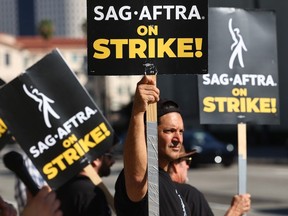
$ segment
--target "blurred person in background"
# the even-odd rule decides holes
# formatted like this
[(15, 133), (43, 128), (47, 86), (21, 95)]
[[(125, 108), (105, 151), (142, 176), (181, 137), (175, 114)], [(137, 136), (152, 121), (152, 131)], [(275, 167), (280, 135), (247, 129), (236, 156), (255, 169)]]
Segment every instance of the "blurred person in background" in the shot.
[[(111, 211), (109, 207), (105, 196), (103, 192), (100, 187), (95, 186), (83, 169), (77, 176), (76, 176), (61, 187), (56, 191), (57, 197), (61, 202), (61, 209), (64, 216), (79, 216), (83, 215), (87, 216), (92, 215), (111, 215)], [(95, 172), (101, 177), (109, 176), (111, 171), (111, 167), (115, 162), (112, 150), (108, 150), (105, 154), (94, 160), (91, 164)], [(15, 190), (15, 197), (20, 215), (22, 215), (24, 209), (31, 199), (33, 199), (33, 196), (20, 179), (16, 177)], [(27, 156), (26, 154), (22, 153), (23, 157), (24, 163), (30, 175), (39, 188), (40, 188), (48, 184), (43, 178), (32, 162)]]
[[(70, 180), (62, 186), (56, 191), (58, 199), (61, 201), (61, 209), (63, 213), (63, 216), (111, 216), (112, 212), (109, 206), (109, 201), (107, 196), (104, 190), (101, 186), (94, 184), (91, 180), (88, 173), (84, 169), (76, 176)], [(111, 148), (110, 150), (105, 153), (96, 159), (91, 163), (94, 171), (101, 177), (105, 177), (110, 175), (112, 166), (115, 162)]]
[[(184, 198), (188, 204), (191, 211), (191, 216), (212, 216), (214, 215), (204, 195), (199, 190), (188, 183), (188, 174), (189, 166), (192, 160), (192, 155), (197, 151), (193, 151), (186, 153), (183, 145), (182, 144), (181, 152), (178, 159), (170, 163), (169, 166), (168, 171), (171, 178), (175, 183), (177, 189), (181, 194)], [(226, 212), (224, 216), (240, 216), (248, 212), (251, 207), (251, 203), (250, 194), (244, 194), (242, 195), (235, 195), (232, 199), (230, 206)]]

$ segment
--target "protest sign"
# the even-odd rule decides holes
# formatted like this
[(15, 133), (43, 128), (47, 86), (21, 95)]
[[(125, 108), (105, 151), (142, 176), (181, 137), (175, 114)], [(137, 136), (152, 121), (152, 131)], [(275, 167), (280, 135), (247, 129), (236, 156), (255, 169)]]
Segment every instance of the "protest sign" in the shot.
[[(2, 118), (0, 118), (0, 151), (5, 146), (7, 142), (11, 141), (11, 136), (7, 127)], [(1, 78), (0, 81), (0, 86), (4, 85), (5, 83)]]
[(0, 138), (2, 139), (8, 131), (8, 129), (6, 125), (2, 119), (0, 117)]
[(201, 75), (198, 76), (200, 115), (200, 120), (202, 124), (236, 124), (242, 122), (256, 124), (279, 124), (280, 118), (279, 106), (278, 85), (277, 51), (276, 28), (275, 12), (271, 11), (248, 10), (231, 8), (209, 8), (209, 74)]
[(196, 1), (183, 0), (177, 1), (173, 0), (157, 1), (157, 2), (149, 0), (143, 2), (118, 0), (120, 1), (104, 0), (87, 0), (87, 17), (88, 29), (87, 33), (88, 63), (88, 75), (144, 75), (143, 67), (152, 64), (157, 67), (158, 74), (202, 74), (207, 73), (208, 50), (208, 15), (207, 0), (194, 0)]
[(0, 113), (12, 134), (39, 171), (42, 176), (53, 189), (57, 189), (89, 164), (90, 161), (101, 155), (114, 144), (114, 131), (90, 96), (79, 82), (75, 75), (70, 69), (58, 51), (54, 50), (19, 76), (1, 88), (0, 93)]
[(6, 144), (12, 143), (15, 141), (12, 138), (11, 134), (7, 127), (7, 126), (4, 122), (2, 118), (0, 118), (0, 150), (4, 148)]
[(275, 12), (271, 11), (248, 10), (232, 8), (209, 8), (209, 69), (209, 73), (198, 77), (200, 120), (201, 124), (237, 124), (238, 132), (238, 194), (246, 194), (247, 168), (247, 153), (246, 124), (279, 124), (280, 118), (278, 88), (277, 49)]

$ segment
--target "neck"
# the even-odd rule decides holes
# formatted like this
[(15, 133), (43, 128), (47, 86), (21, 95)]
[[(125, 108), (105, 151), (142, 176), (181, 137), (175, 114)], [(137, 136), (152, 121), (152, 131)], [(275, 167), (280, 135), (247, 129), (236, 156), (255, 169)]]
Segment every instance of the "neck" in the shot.
[(167, 172), (168, 171), (168, 167), (169, 163), (167, 162), (165, 162), (161, 161), (163, 162), (159, 161), (159, 167), (165, 171)]

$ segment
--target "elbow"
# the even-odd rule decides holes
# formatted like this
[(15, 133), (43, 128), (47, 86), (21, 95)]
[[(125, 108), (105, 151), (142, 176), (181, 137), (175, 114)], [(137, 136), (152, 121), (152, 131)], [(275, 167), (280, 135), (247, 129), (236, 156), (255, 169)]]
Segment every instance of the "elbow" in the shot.
[(131, 201), (136, 202), (141, 201), (145, 196), (147, 192), (147, 177), (146, 175), (142, 176), (138, 175), (139, 176), (135, 175), (134, 177), (130, 178), (125, 178), (127, 195)]

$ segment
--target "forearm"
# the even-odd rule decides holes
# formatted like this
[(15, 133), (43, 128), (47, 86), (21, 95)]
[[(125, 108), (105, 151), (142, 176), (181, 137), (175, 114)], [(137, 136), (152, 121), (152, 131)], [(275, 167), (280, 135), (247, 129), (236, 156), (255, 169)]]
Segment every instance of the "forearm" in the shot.
[(154, 81), (146, 76), (144, 76), (137, 84), (132, 111), (131, 117), (127, 134), (124, 146), (124, 167), (125, 181), (127, 193), (129, 197), (132, 201), (138, 201), (142, 199), (145, 195), (147, 191), (147, 150), (146, 139), (145, 126), (144, 115), (146, 111), (149, 104), (156, 103), (159, 99), (159, 90), (156, 86)]
[(145, 195), (147, 191), (147, 178), (146, 174), (147, 170), (147, 151), (145, 133), (145, 127), (143, 117), (144, 119), (144, 114), (140, 113), (134, 116), (132, 115), (129, 126), (124, 146), (124, 164), (125, 180), (127, 188), (127, 193), (130, 199), (134, 201), (138, 201), (142, 199)]

